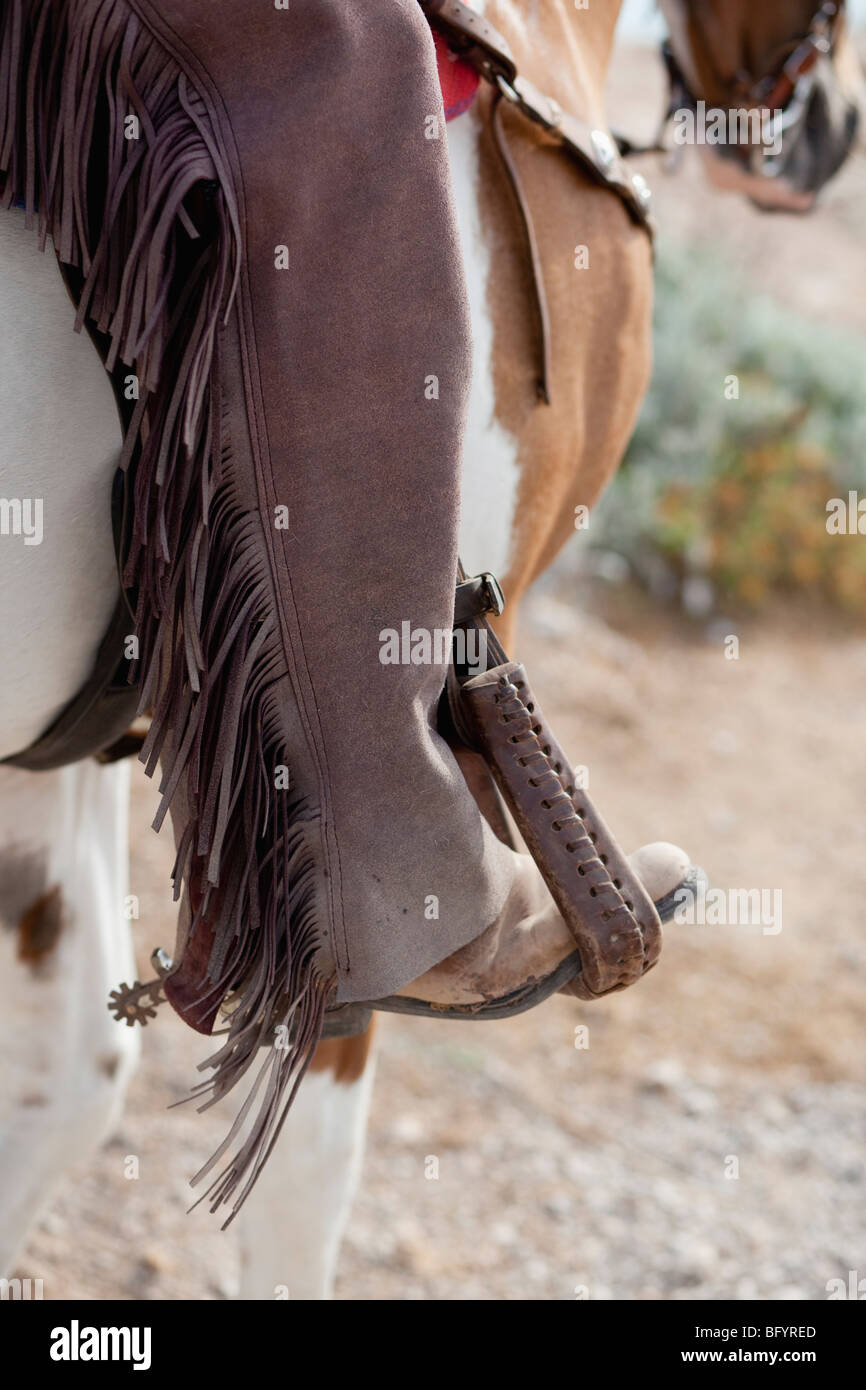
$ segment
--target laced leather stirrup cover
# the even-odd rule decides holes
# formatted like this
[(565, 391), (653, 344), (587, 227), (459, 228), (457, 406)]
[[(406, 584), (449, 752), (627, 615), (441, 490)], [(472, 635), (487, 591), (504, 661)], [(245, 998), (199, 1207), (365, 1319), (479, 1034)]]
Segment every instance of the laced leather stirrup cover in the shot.
[(661, 926), (656, 907), (585, 790), (576, 787), (569, 762), (549, 727), (520, 664), (509, 660), (482, 613), (469, 621), (484, 632), (488, 670), (470, 677), (455, 664), (449, 675), (448, 707), (459, 737), (483, 756), (529, 850), (574, 938), (582, 965), (568, 992), (589, 1000), (634, 983), (657, 962), (661, 947)]

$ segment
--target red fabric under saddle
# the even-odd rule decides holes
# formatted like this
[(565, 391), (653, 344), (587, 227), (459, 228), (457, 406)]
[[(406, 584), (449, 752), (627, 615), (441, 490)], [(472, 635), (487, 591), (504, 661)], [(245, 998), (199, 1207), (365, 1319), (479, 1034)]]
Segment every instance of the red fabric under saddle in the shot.
[(477, 72), (467, 63), (461, 60), (450, 50), (444, 37), (438, 33), (434, 33), (439, 78), (442, 91), (446, 120), (449, 121), (464, 113), (472, 104), (479, 86), (480, 78)]

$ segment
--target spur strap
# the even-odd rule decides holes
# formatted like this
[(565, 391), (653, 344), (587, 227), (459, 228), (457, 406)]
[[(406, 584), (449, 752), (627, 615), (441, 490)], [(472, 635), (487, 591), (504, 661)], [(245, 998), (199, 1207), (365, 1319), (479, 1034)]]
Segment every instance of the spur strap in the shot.
[(521, 664), (509, 661), (481, 611), (467, 621), (485, 632), (488, 669), (471, 677), (456, 663), (448, 670), (447, 705), (458, 736), (472, 749), (481, 754), (577, 945), (583, 968), (568, 991), (587, 1000), (632, 985), (657, 962), (661, 947), (661, 923), (653, 902), (585, 790), (577, 787), (569, 761), (547, 723)]

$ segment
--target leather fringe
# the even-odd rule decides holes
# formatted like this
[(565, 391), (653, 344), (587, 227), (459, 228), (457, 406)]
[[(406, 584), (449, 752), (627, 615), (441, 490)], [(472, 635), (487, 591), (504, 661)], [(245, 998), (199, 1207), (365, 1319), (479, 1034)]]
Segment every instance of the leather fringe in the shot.
[(286, 670), (260, 516), (243, 509), (233, 487), (220, 398), (220, 332), (243, 290), (240, 283), (241, 231), (229, 167), (208, 102), (124, 0), (4, 0), (0, 17), (0, 170), (6, 175), (0, 205), (24, 202), (26, 220), (80, 278), (76, 323), (100, 334), (108, 371), (127, 365), (137, 377), (139, 396), (131, 407), (122, 451), (133, 515), (122, 579), (135, 607), (142, 709), (154, 705), (152, 728), (141, 756), (150, 775), (163, 758), (158, 828), (177, 795), (190, 811), (174, 867), (175, 897), (187, 892), (192, 919), (186, 951), (201, 960), (201, 985), (189, 1008), (194, 1026), (209, 1032), (223, 999), (232, 996), (224, 1046), (201, 1066), (214, 1073), (193, 1092), (213, 1104), (237, 1083), (269, 1041), (268, 1054), (225, 1141), (194, 1182), (234, 1151), (204, 1194), (213, 1209), (231, 1202), (230, 1222), (269, 1155), (320, 1035), (329, 982), (317, 975), (314, 958), (319, 938), (312, 893), (313, 861), (308, 845), (318, 817), (315, 809), (274, 790), (275, 767), (289, 764), (274, 687)]

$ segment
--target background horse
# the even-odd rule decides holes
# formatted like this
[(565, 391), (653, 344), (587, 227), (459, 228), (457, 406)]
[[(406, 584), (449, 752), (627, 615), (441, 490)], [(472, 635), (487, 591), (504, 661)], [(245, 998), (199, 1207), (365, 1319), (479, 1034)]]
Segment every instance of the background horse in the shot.
[[(450, 123), (448, 138), (471, 302), (476, 361), (466, 436), (461, 554), (470, 571), (489, 569), (501, 578), (510, 602), (499, 629), (512, 647), (519, 599), (575, 530), (575, 508), (593, 506), (620, 461), (646, 387), (650, 362), (651, 258), (647, 239), (614, 197), (593, 185), (510, 109), (503, 115), (536, 228), (552, 318), (552, 405), (540, 406), (535, 389), (531, 289), (522, 234), (486, 121), (490, 94), (482, 89), (471, 112)], [(0, 1268), (10, 1269), (53, 1182), (84, 1159), (115, 1125), (138, 1052), (136, 1031), (118, 1027), (105, 1009), (109, 990), (134, 976), (129, 923), (136, 910), (128, 892), (128, 767), (85, 764), (41, 775), (0, 767), (0, 1008), (4, 1032), (0, 1160)], [(17, 752), (36, 737), (82, 683), (115, 601), (115, 571), (107, 499), (118, 450), (116, 411), (108, 383), (88, 341), (70, 334), (70, 304), (52, 258), (42, 256), (15, 210), (0, 216), (0, 302), (8, 331), (0, 345), (0, 416), (4, 424), (3, 535), (0, 547), (4, 680), (0, 698), (0, 757)], [(239, 1219), (244, 1252), (243, 1296), (268, 1298), (285, 1286), (293, 1297), (321, 1297), (328, 1292), (359, 1166), (373, 1071), (370, 1030), (360, 1038), (322, 1043), (270, 1163)], [(604, 87), (619, 6), (576, 8), (562, 0), (546, 5), (500, 0), (484, 9), (509, 40), (522, 73), (591, 125), (604, 129)], [(712, 18), (709, 54), (725, 39), (725, 73), (756, 64), (809, 27), (813, 6), (781, 0), (762, 7), (721, 3), (692, 7), (670, 2), (677, 54), (696, 94), (716, 99), (695, 46), (692, 9)], [(809, 136), (817, 161), (788, 175), (815, 185), (839, 162), (837, 115), (853, 105), (841, 97)], [(56, 540), (49, 548), (35, 545), (35, 512), (11, 503), (44, 499)], [(844, 35), (822, 80), (839, 95), (851, 76)]]

